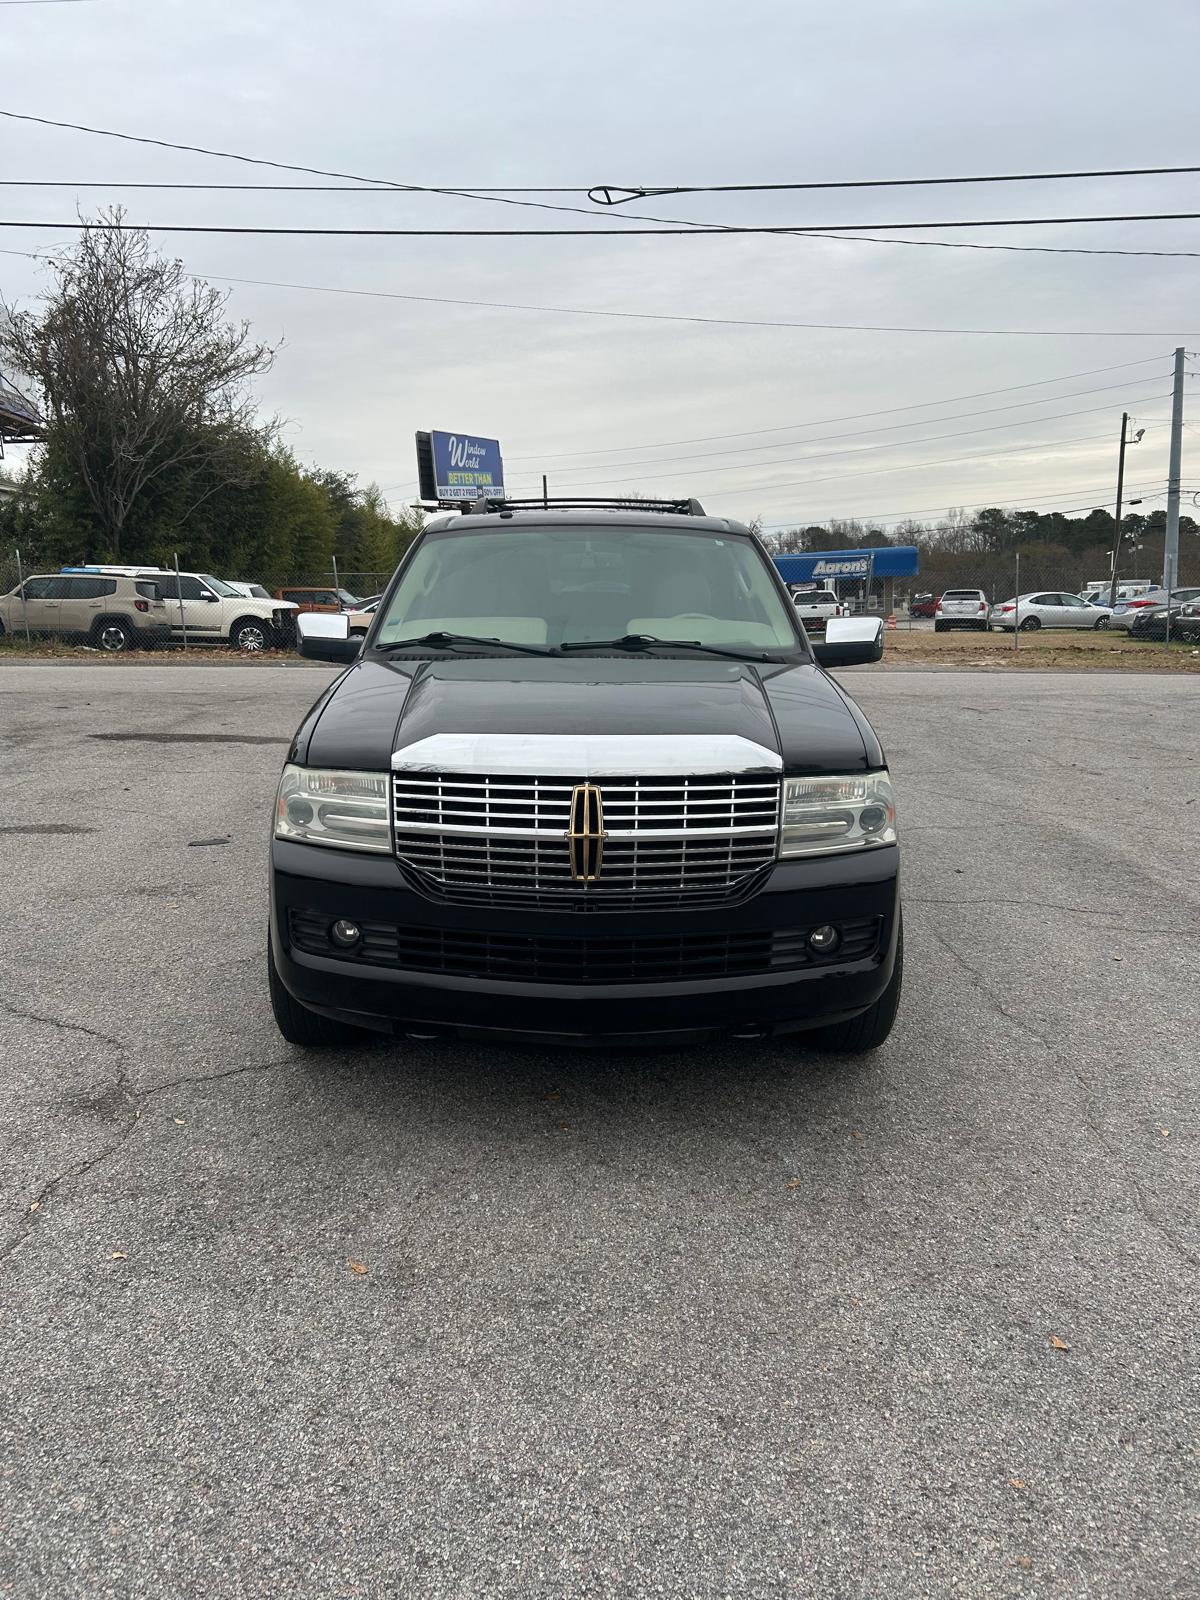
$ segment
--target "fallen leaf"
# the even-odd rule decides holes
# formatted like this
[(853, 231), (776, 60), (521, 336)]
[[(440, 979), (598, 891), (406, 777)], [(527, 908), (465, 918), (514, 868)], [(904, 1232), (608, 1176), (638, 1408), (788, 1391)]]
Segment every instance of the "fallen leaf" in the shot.
[(366, 1265), (356, 1260), (350, 1259), (347, 1264), (352, 1272), (357, 1275), (366, 1275), (369, 1270)]
[(558, 1126), (561, 1131), (569, 1131), (572, 1125), (567, 1121), (560, 1121)]
[(1169, 1136), (1169, 1129), (1164, 1127), (1159, 1129), (1160, 1135), (1165, 1138)]
[(185, 1119), (178, 1118), (174, 1118), (175, 1125), (184, 1126), (185, 1124)]
[(1017, 1478), (1010, 1478), (1008, 1481), (1011, 1487), (1015, 1489), (1020, 1489), (1026, 1487), (1025, 1480)]
[(797, 1178), (793, 1178), (788, 1181), (787, 1186), (788, 1190), (794, 1190), (800, 1188), (803, 1180)]
[(548, 1101), (553, 1101), (561, 1098), (561, 1093), (558, 1091), (551, 1091), (544, 1094), (544, 1099)]
[(857, 1140), (863, 1140), (864, 1136), (860, 1130), (856, 1129), (851, 1129), (851, 1136)]
[(1069, 1351), (1071, 1347), (1068, 1343), (1056, 1335), (1051, 1335), (1049, 1341), (1052, 1348), (1061, 1351)]
[(1115, 962), (1119, 962), (1123, 961), (1123, 957), (1119, 955), (1114, 955), (1110, 958)]
[(115, 1261), (128, 1260), (127, 1253), (118, 1251), (109, 1252), (109, 1259)]
[(1020, 1556), (1016, 1564), (1023, 1569), (1030, 1569), (1032, 1566), (1032, 1560), (1027, 1556)]
[(40, 1208), (41, 1201), (34, 1201), (29, 1207), (30, 1213), (36, 1213)]

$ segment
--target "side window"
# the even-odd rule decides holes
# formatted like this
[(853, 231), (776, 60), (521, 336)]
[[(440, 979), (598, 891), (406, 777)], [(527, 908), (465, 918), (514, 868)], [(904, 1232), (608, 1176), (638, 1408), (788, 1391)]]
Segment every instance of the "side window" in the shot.
[(160, 583), (148, 580), (138, 580), (135, 585), (136, 592), (141, 597), (152, 600), (160, 598), (162, 594), (162, 587)]
[(46, 592), (43, 598), (50, 599), (62, 599), (70, 597), (72, 593), (71, 586), (75, 580), (68, 578), (59, 577), (48, 579)]
[(340, 606), (339, 596), (332, 590), (312, 591), (311, 599), (314, 603), (325, 605)]
[(48, 598), (50, 586), (53, 580), (45, 577), (26, 579), (23, 590), (23, 598), (27, 600), (40, 600)]
[(1036, 605), (1047, 606), (1053, 606), (1058, 604), (1058, 596), (1051, 593), (1043, 593), (1032, 596), (1028, 603)]
[(173, 573), (160, 579), (153, 580), (162, 598), (177, 600), (181, 598), (185, 600), (198, 599), (202, 592), (202, 586), (197, 578), (186, 575), (182, 575), (177, 579)]
[(66, 580), (66, 589), (64, 597), (77, 600), (98, 598), (116, 593), (116, 580), (91, 577), (75, 577)]

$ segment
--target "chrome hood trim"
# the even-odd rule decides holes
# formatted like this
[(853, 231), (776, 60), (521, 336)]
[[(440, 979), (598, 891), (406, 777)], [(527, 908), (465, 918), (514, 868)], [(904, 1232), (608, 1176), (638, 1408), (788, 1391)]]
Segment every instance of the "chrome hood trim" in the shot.
[(779, 753), (738, 735), (593, 735), (577, 733), (559, 735), (461, 734), (430, 735), (395, 751), (390, 762), (394, 771), (558, 776), (578, 778), (763, 773), (779, 775), (783, 764)]

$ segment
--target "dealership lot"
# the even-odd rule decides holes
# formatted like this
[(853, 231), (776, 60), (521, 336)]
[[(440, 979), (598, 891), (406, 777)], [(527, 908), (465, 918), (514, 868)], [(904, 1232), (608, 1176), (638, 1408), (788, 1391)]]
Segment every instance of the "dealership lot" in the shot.
[(1200, 1182), (1195, 1105), (1200, 804), (1194, 685), (1184, 677), (855, 670), (843, 678), (884, 738), (899, 786), (909, 949), (898, 1030), (878, 1057), (846, 1065), (784, 1042), (632, 1056), (381, 1042), (345, 1056), (295, 1053), (275, 1033), (265, 992), (266, 837), (275, 781), (294, 725), (331, 673), (306, 666), (170, 665), (0, 667), (0, 845), (6, 918), (0, 960), (5, 1359), (0, 1398), (7, 1523), (0, 1592), (23, 1596), (284, 1595), (1109, 1596), (1154, 1600), (1195, 1592)]

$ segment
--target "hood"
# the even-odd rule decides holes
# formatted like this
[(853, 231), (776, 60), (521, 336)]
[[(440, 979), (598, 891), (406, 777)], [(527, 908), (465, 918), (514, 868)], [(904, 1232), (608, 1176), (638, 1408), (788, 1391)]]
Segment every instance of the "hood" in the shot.
[(554, 751), (583, 776), (592, 755), (602, 750), (608, 771), (614, 758), (641, 772), (677, 766), (686, 748), (700, 761), (691, 770), (860, 771), (883, 762), (876, 743), (872, 761), (860, 727), (866, 720), (823, 672), (811, 664), (769, 666), (721, 660), (644, 657), (496, 658), (385, 661), (369, 657), (348, 670), (318, 705), (297, 737), (297, 758), (311, 765), (385, 770), (392, 766), (489, 765), (495, 770), (546, 770)]

